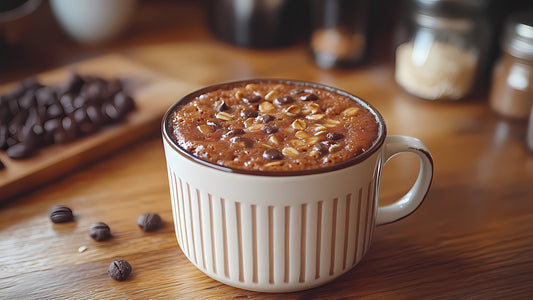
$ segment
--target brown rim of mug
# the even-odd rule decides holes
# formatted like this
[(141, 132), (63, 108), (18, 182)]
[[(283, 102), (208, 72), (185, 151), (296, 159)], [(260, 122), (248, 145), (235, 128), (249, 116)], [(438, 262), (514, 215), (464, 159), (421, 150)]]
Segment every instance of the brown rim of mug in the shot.
[[(345, 91), (329, 86), (321, 84), (305, 81), (285, 79), (249, 79), (212, 85), (193, 92), (183, 97), (171, 106), (164, 115), (162, 122), (162, 130), (164, 139), (179, 153), (185, 157), (197, 163), (225, 172), (261, 176), (292, 176), (309, 175), (323, 173), (341, 169), (360, 163), (376, 152), (383, 144), (386, 136), (386, 126), (383, 118), (379, 112), (371, 105), (365, 101)], [(267, 171), (249, 170), (229, 167), (216, 164), (199, 158), (191, 154), (179, 146), (170, 136), (168, 122), (169, 116), (181, 106), (195, 98), (196, 96), (222, 88), (233, 88), (239, 86), (243, 86), (250, 83), (258, 84), (263, 83), (274, 83), (298, 85), (305, 87), (318, 88), (327, 90), (348, 97), (370, 111), (374, 116), (378, 125), (378, 135), (371, 147), (362, 153), (340, 163), (326, 167), (302, 170), (286, 171)]]

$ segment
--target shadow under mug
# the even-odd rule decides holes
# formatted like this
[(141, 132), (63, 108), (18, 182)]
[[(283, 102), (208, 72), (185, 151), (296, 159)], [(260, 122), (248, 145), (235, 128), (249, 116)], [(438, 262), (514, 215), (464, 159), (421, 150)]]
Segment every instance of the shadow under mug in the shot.
[[(386, 128), (383, 118), (371, 105), (356, 97), (340, 90), (313, 83), (289, 80), (267, 80), (257, 79), (212, 86), (189, 94), (172, 106), (163, 119), (162, 129), (176, 236), (182, 251), (193, 264), (210, 277), (229, 285), (243, 289), (265, 292), (290, 292), (312, 288), (331, 281), (353, 268), (362, 258), (370, 247), (375, 226), (393, 222), (403, 218), (415, 211), (425, 198), (432, 181), (433, 163), (430, 152), (420, 140), (405, 136), (386, 136)], [(374, 145), (364, 153), (336, 167), (311, 170), (306, 173), (299, 172), (274, 175), (257, 171), (232, 170), (195, 158), (181, 148), (172, 140), (169, 125), (170, 116), (180, 102), (196, 97), (207, 91), (226, 87), (230, 85), (252, 83), (259, 84), (266, 81), (271, 82), (303, 84), (307, 86), (324, 88), (349, 97), (371, 111), (380, 126), (380, 131)], [(420, 159), (420, 169), (416, 182), (404, 196), (392, 204), (382, 207), (378, 205), (382, 167), (391, 157), (402, 152), (414, 152)]]

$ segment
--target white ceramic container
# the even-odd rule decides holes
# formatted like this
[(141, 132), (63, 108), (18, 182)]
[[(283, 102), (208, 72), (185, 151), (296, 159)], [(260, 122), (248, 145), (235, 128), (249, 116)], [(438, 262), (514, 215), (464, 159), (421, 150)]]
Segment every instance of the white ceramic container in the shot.
[[(421, 204), (431, 184), (433, 168), (430, 152), (420, 140), (404, 136), (386, 136), (386, 128), (382, 117), (375, 109), (355, 96), (350, 96), (371, 110), (381, 125), (379, 136), (374, 145), (363, 154), (343, 164), (329, 168), (318, 169), (313, 171), (278, 174), (274, 175), (252, 171), (240, 171), (218, 166), (192, 157), (173, 142), (167, 127), (167, 121), (176, 104), (167, 113), (163, 120), (162, 128), (176, 235), (182, 251), (194, 265), (210, 277), (232, 286), (249, 290), (267, 292), (289, 292), (312, 288), (331, 281), (353, 268), (362, 258), (370, 247), (375, 226), (396, 221), (409, 215)], [(378, 206), (381, 172), (384, 164), (393, 156), (402, 152), (414, 152), (420, 159), (420, 170), (417, 180), (408, 193), (393, 204), (383, 207)], [(205, 89), (184, 97), (181, 101), (202, 93)]]

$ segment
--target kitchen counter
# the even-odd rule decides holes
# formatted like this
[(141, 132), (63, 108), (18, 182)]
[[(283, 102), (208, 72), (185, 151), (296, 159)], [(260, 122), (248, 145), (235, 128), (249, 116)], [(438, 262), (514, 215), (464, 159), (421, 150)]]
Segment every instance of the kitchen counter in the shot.
[[(57, 31), (57, 25), (44, 26), (53, 42), (41, 49), (38, 58), (28, 49), (8, 61), (0, 72), (0, 83), (12, 82), (33, 74), (102, 55), (115, 53), (166, 78), (199, 86), (254, 77), (290, 78), (318, 82), (348, 91), (366, 100), (378, 109), (386, 119), (388, 133), (417, 137), (425, 143), (433, 155), (435, 170), (432, 186), (423, 205), (408, 218), (376, 228), (371, 248), (360, 264), (333, 282), (311, 290), (286, 294), (267, 294), (233, 288), (209, 278), (194, 267), (181, 252), (174, 233), (168, 181), (161, 136), (157, 128), (92, 162), (79, 164), (77, 168), (44, 185), (33, 187), (14, 197), (0, 208), (0, 298), (5, 299), (182, 299), (228, 298), (341, 299), (524, 299), (533, 297), (533, 155), (525, 146), (526, 122), (503, 120), (489, 109), (486, 92), (462, 102), (433, 102), (417, 99), (407, 94), (395, 84), (391, 51), (386, 37), (375, 40), (376, 46), (366, 63), (354, 69), (340, 70), (322, 70), (314, 64), (305, 45), (300, 43), (282, 48), (265, 50), (239, 48), (217, 40), (209, 33), (203, 21), (204, 11), (194, 2), (146, 1), (128, 33), (114, 43), (89, 48), (74, 44)], [(405, 193), (416, 177), (418, 170), (418, 159), (409, 153), (394, 158), (384, 167), (379, 205), (390, 203)], [(115, 282), (107, 273), (108, 266), (117, 257), (131, 262), (134, 271), (127, 281)], [(150, 211), (158, 213), (164, 221), (163, 227), (153, 232), (142, 232), (136, 224), (137, 216)], [(74, 212), (75, 222), (55, 224), (50, 221), (47, 212), (55, 203), (69, 206)], [(95, 242), (88, 234), (89, 225), (99, 221), (107, 222), (114, 237), (106, 242)], [(184, 95), (167, 95), (169, 105)], [(44, 11), (39, 19), (51, 17)], [(87, 250), (78, 252), (83, 245)]]

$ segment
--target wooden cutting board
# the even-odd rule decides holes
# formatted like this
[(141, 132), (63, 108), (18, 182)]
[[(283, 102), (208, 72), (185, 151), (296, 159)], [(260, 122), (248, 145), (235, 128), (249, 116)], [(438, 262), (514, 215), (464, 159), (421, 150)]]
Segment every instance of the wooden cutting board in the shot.
[[(136, 110), (132, 112), (120, 123), (105, 127), (93, 134), (64, 145), (52, 145), (40, 149), (35, 156), (24, 160), (14, 160), (9, 158), (4, 151), (0, 151), (0, 159), (7, 168), (0, 170), (0, 203), (7, 201), (17, 194), (32, 191), (37, 187), (55, 179), (66, 173), (90, 163), (101, 157), (142, 137), (152, 134), (160, 134), (160, 126), (163, 115), (172, 104), (188, 93), (200, 87), (195, 84), (181, 80), (170, 79), (137, 64), (118, 54), (111, 54), (67, 66), (41, 74), (35, 75), (42, 84), (53, 85), (64, 83), (70, 71), (74, 71), (83, 74), (99, 76), (107, 79), (120, 78), (126, 82), (126, 88), (133, 97), (136, 103)], [(0, 86), (0, 95), (12, 90), (16, 83)]]

